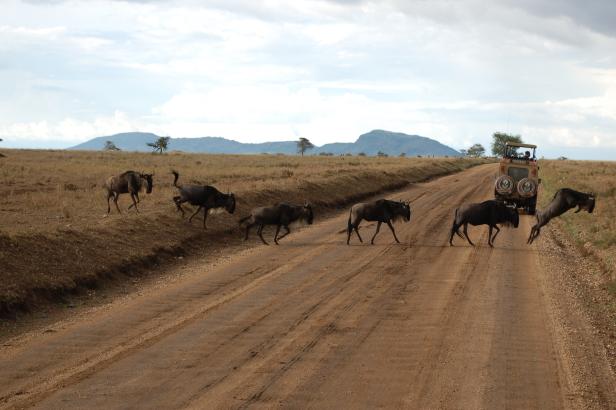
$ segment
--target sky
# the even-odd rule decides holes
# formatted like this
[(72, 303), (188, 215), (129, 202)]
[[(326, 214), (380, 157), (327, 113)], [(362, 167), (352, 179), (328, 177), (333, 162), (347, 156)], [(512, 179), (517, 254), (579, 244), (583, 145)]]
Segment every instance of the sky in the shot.
[(494, 131), (520, 134), (525, 142), (539, 144), (538, 155), (587, 159), (616, 159), (616, 2), (611, 0), (466, 0), (450, 1), (428, 0), (290, 0), (183, 0), (99, 1), (28, 0), (0, 0), (0, 139), (0, 147), (66, 148), (92, 138), (121, 132), (140, 131), (175, 137), (221, 136), (244, 142), (291, 140), (304, 136), (316, 144), (353, 141), (361, 134), (377, 128), (429, 137), (460, 150), (478, 142), (488, 148)]

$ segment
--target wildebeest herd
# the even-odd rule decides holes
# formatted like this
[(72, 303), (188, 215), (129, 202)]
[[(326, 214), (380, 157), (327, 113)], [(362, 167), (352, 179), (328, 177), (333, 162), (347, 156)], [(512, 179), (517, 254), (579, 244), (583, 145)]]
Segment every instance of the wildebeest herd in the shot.
[[(519, 224), (519, 215), (517, 209), (495, 200), (489, 200), (481, 203), (464, 204), (455, 210), (454, 218), (449, 237), (449, 243), (452, 247), (454, 235), (467, 239), (470, 245), (475, 246), (468, 235), (467, 226), (489, 225), (488, 244), (491, 248), (500, 230), (499, 225), (517, 228)], [(312, 225), (314, 217), (312, 206), (307, 202), (302, 205), (279, 203), (271, 206), (254, 208), (249, 215), (240, 219), (239, 223), (240, 227), (245, 224), (245, 241), (252, 227), (257, 227), (257, 233), (263, 243), (268, 244), (261, 233), (266, 225), (277, 226), (273, 242), (278, 245), (278, 241), (290, 233), (289, 225), (294, 222), (301, 221)], [(409, 202), (380, 199), (372, 202), (354, 204), (350, 209), (347, 227), (347, 246), (350, 242), (353, 231), (363, 244), (358, 228), (362, 220), (378, 223), (371, 241), (372, 245), (383, 223), (388, 225), (396, 242), (400, 244), (392, 223), (398, 220), (411, 221), (411, 208)], [(206, 222), (209, 210), (222, 209), (233, 215), (236, 205), (234, 193), (222, 193), (213, 186), (192, 184), (186, 185), (178, 185), (179, 173), (173, 170), (173, 185), (179, 192), (173, 199), (174, 204), (184, 218), (185, 214), (182, 204), (187, 203), (198, 208), (190, 217), (189, 222), (203, 209), (203, 228), (207, 229)], [(531, 229), (527, 244), (531, 244), (539, 236), (541, 228), (553, 218), (561, 215), (567, 211), (577, 207), (576, 214), (582, 210), (592, 213), (595, 206), (595, 194), (579, 192), (569, 188), (562, 188), (556, 192), (551, 202), (543, 209), (536, 212), (536, 223)], [(111, 209), (109, 200), (113, 199), (116, 209), (121, 213), (118, 203), (119, 194), (129, 193), (133, 202), (127, 209), (134, 207), (138, 213), (139, 192), (145, 188), (147, 194), (151, 193), (153, 188), (153, 174), (126, 171), (120, 175), (109, 177), (104, 185), (107, 195), (108, 215)], [(286, 231), (279, 237), (281, 227)], [(464, 237), (459, 231), (462, 226)]]

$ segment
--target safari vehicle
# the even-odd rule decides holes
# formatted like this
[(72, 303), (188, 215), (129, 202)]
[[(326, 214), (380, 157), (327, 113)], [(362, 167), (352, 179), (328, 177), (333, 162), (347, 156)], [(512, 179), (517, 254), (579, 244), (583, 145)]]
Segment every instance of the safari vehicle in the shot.
[(536, 145), (519, 143), (507, 142), (505, 146), (505, 151), (503, 156), (500, 161), (498, 174), (495, 184), (495, 199), (502, 201), (506, 204), (520, 208), (526, 213), (531, 215), (535, 214), (538, 190), (538, 186), (541, 180), (538, 177), (538, 166), (535, 154), (536, 149)]

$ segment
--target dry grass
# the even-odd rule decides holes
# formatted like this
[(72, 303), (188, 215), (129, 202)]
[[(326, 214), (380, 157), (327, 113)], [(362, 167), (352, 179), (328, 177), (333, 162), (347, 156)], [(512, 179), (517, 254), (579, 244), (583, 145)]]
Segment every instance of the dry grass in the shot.
[(557, 189), (567, 187), (584, 192), (595, 192), (597, 196), (596, 208), (592, 215), (583, 211), (576, 214), (570, 211), (562, 216), (560, 224), (562, 228), (566, 230), (583, 250), (595, 253), (605, 264), (612, 276), (611, 280), (616, 280), (616, 162), (604, 161), (541, 161), (540, 168), (543, 190), (540, 200), (542, 207), (551, 200)]
[[(406, 184), (465, 169), (482, 161), (450, 158), (420, 158), (306, 157), (262, 155), (242, 156), (171, 153), (164, 156), (144, 153), (106, 152), (34, 151), (10, 150), (0, 161), (0, 270), (0, 313), (30, 305), (40, 299), (49, 300), (66, 291), (84, 286), (97, 286), (101, 278), (123, 273), (130, 275), (167, 255), (183, 254), (193, 243), (205, 248), (214, 241), (238, 240), (237, 220), (255, 206), (271, 204), (281, 200), (296, 202), (310, 201), (314, 204), (317, 220), (326, 207), (339, 206), (368, 195), (400, 187)], [(235, 215), (221, 214), (208, 218), (209, 231), (203, 232), (199, 221), (189, 225), (180, 218), (171, 199), (176, 192), (172, 185), (171, 169), (179, 170), (182, 183), (200, 183), (214, 185), (221, 190), (234, 192), (238, 201)], [(141, 213), (126, 210), (131, 198), (124, 194), (119, 200), (123, 215), (118, 215), (113, 207), (111, 217), (104, 217), (107, 207), (102, 185), (107, 177), (130, 169), (155, 173), (153, 194), (142, 194)]]
[[(175, 210), (171, 198), (174, 194), (170, 169), (177, 169), (181, 176), (180, 183), (199, 183), (215, 185), (222, 191), (233, 191), (242, 203), (242, 197), (260, 192), (301, 190), (303, 184), (327, 184), (347, 178), (347, 184), (360, 179), (368, 173), (383, 172), (395, 178), (403, 174), (428, 176), (438, 171), (446, 172), (456, 169), (461, 162), (455, 159), (430, 159), (343, 157), (248, 156), (181, 154), (155, 155), (143, 153), (43, 151), (9, 151), (7, 157), (0, 162), (0, 207), (0, 224), (2, 231), (10, 233), (41, 232), (68, 225), (74, 228), (113, 223), (101, 218), (106, 212), (106, 199), (101, 186), (107, 177), (129, 169), (155, 173), (154, 190), (152, 195), (142, 194), (141, 210), (145, 216)], [(131, 199), (124, 194), (120, 199), (121, 209), (125, 211)]]

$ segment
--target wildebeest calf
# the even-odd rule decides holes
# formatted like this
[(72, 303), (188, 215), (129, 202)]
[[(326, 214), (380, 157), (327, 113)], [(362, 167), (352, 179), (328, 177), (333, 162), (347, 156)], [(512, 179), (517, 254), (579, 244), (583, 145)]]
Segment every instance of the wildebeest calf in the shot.
[[(493, 247), (494, 240), (500, 231), (497, 224), (513, 225), (516, 229), (519, 224), (519, 215), (516, 209), (508, 207), (503, 203), (495, 200), (489, 200), (481, 203), (465, 204), (456, 209), (449, 242), (452, 247), (454, 233), (463, 238), (458, 229), (464, 224), (463, 232), (469, 243), (474, 246), (468, 235), (467, 231), (468, 223), (474, 226), (483, 225), (489, 225), (489, 234), (488, 243), (490, 247)], [(492, 238), (493, 229), (497, 230)]]
[(119, 175), (110, 177), (105, 182), (104, 187), (107, 192), (107, 197), (108, 207), (107, 214), (110, 214), (110, 205), (109, 201), (112, 197), (119, 214), (121, 212), (117, 202), (120, 194), (125, 193), (129, 193), (133, 202), (129, 207), (129, 209), (134, 206), (137, 212), (139, 212), (137, 206), (140, 201), (139, 197), (139, 193), (143, 187), (143, 181), (146, 181), (146, 193), (149, 194), (152, 192), (153, 184), (153, 174), (140, 173), (133, 171), (127, 171)]
[(398, 201), (394, 201), (383, 199), (368, 203), (360, 203), (353, 205), (350, 211), (347, 228), (347, 245), (349, 244), (351, 235), (354, 229), (361, 243), (364, 243), (359, 233), (358, 228), (362, 220), (373, 221), (378, 222), (375, 232), (371, 240), (371, 244), (374, 244), (374, 240), (380, 229), (381, 223), (386, 223), (389, 227), (397, 243), (400, 243), (391, 222), (400, 219), (410, 221), (411, 214), (410, 203)]
[[(264, 244), (268, 244), (264, 239), (262, 235), (262, 231), (265, 225), (277, 225), (274, 241), (278, 246), (278, 241), (290, 233), (289, 224), (299, 220), (304, 220), (309, 224), (313, 224), (313, 211), (311, 205), (307, 203), (303, 205), (296, 205), (285, 203), (279, 203), (270, 207), (259, 207), (252, 210), (250, 215), (240, 220), (240, 226), (245, 222), (247, 222), (244, 241), (248, 239), (248, 235), (250, 230), (253, 226), (258, 225), (257, 233)], [(279, 232), (281, 227), (284, 227), (286, 231), (282, 236), (278, 237)]]
[(577, 213), (584, 209), (589, 213), (593, 212), (595, 205), (595, 194), (591, 193), (583, 193), (567, 188), (562, 188), (556, 192), (552, 200), (544, 210), (537, 211), (536, 216), (537, 222), (532, 228), (527, 243), (530, 244), (539, 236), (541, 227), (547, 224), (552, 218), (556, 217), (577, 206), (579, 208), (574, 212)]
[(206, 221), (209, 210), (220, 208), (224, 208), (228, 213), (233, 214), (236, 204), (234, 193), (226, 194), (222, 193), (212, 186), (206, 185), (178, 185), (177, 183), (179, 176), (179, 172), (173, 171), (174, 179), (173, 185), (179, 190), (179, 195), (173, 197), (173, 200), (178, 210), (182, 212), (182, 217), (186, 216), (181, 204), (187, 202), (191, 205), (199, 207), (189, 218), (189, 223), (193, 217), (199, 213), (201, 209), (204, 209), (203, 228), (207, 230)]

